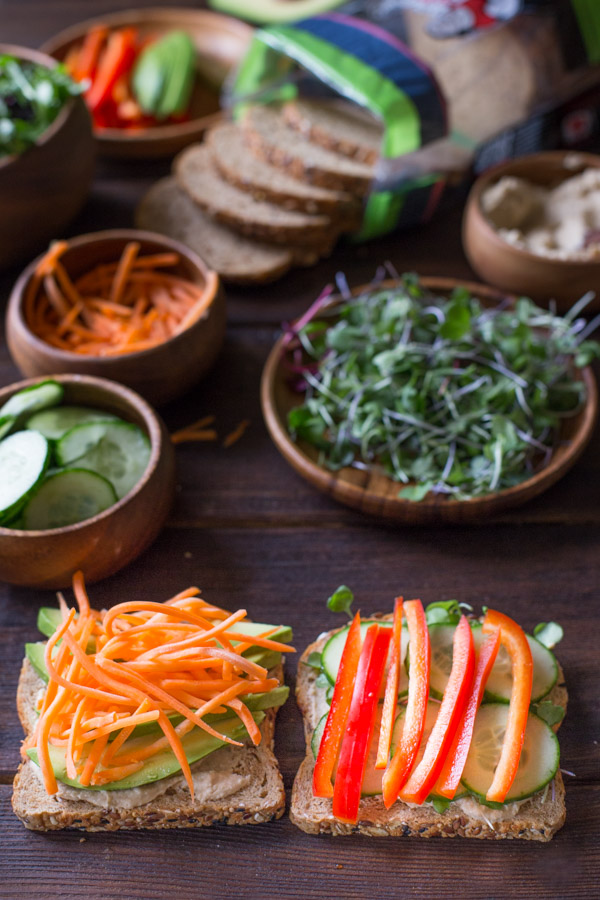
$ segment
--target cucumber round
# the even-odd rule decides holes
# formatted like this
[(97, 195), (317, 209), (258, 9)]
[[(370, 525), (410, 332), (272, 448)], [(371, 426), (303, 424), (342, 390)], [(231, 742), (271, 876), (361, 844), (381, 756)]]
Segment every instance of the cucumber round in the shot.
[(101, 422), (118, 421), (118, 417), (107, 412), (95, 409), (77, 406), (61, 406), (56, 408), (46, 409), (36, 413), (27, 420), (25, 428), (38, 431), (50, 440), (58, 440), (70, 430), (76, 426), (92, 422)]
[[(444, 624), (431, 624), (429, 628), (431, 647), (430, 692), (433, 697), (441, 699), (451, 670), (453, 642), (455, 626)], [(552, 652), (533, 637), (526, 635), (533, 657), (533, 678), (531, 702), (537, 702), (549, 693), (558, 679), (558, 664)], [(509, 702), (512, 685), (512, 670), (510, 657), (505, 647), (501, 646), (486, 685), (485, 697), (486, 701)], [(474, 622), (472, 626), (475, 649), (479, 650), (485, 639), (480, 623)]]
[(50, 460), (50, 449), (48, 441), (38, 432), (22, 431), (5, 438), (0, 444), (0, 523), (8, 522), (11, 518), (15, 518), (44, 476)]
[[(331, 684), (335, 683), (350, 624), (337, 632), (328, 640), (322, 652), (321, 659), (322, 668)], [(408, 646), (408, 628), (402, 627), (401, 661), (398, 696), (402, 697), (408, 692), (408, 677), (403, 663), (405, 659)], [(378, 624), (387, 628), (392, 628), (392, 620), (362, 620), (361, 625), (361, 637), (363, 641), (369, 627), (373, 624)], [(381, 695), (382, 697), (385, 689), (385, 677), (382, 683)]]
[(113, 487), (105, 478), (94, 472), (83, 469), (67, 469), (46, 478), (28, 502), (23, 512), (23, 525), (28, 530), (43, 530), (63, 527), (77, 523), (93, 517), (116, 503), (117, 497)]
[(4, 438), (12, 429), (15, 424), (16, 420), (16, 416), (12, 415), (4, 415), (0, 417), (0, 439)]
[[(503, 703), (490, 703), (481, 705), (477, 713), (471, 745), (462, 777), (462, 784), (478, 799), (484, 802), (500, 757), (510, 707)], [(543, 789), (554, 777), (559, 765), (559, 745), (555, 734), (543, 720), (531, 712), (528, 717), (522, 753), (516, 776), (504, 802), (508, 803), (524, 799)]]
[(53, 380), (47, 380), (26, 388), (13, 395), (0, 409), (0, 417), (9, 416), (21, 417), (27, 414), (31, 414), (37, 411), (58, 405), (61, 401), (64, 394), (64, 386)]
[(123, 497), (138, 483), (147, 467), (150, 457), (151, 449), (149, 439), (138, 426), (122, 421), (89, 423), (76, 426), (66, 433), (56, 444), (56, 455), (59, 462), (64, 466), (76, 461), (77, 467), (91, 470), (103, 476), (112, 484), (119, 500)]
[[(374, 796), (382, 794), (382, 779), (385, 769), (375, 769), (378, 746), (378, 738), (380, 729), (382, 705), (379, 703), (374, 730), (361, 789), (361, 796)], [(327, 718), (326, 713), (318, 722), (311, 739), (311, 749), (316, 760)], [(399, 726), (400, 717), (396, 717), (392, 739), (392, 747), (397, 736), (396, 732)], [(334, 770), (333, 781), (335, 781), (336, 770)]]

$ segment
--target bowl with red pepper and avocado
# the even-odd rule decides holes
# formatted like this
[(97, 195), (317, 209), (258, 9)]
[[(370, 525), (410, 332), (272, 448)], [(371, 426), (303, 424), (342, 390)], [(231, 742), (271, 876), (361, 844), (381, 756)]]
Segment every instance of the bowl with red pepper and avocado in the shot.
[[(396, 599), (393, 614), (366, 618), (356, 614), (349, 625), (320, 636), (302, 655), (297, 683), (297, 698), (305, 719), (308, 749), (293, 786), (291, 820), (305, 832), (343, 834), (358, 832), (374, 836), (453, 836), (549, 841), (564, 822), (565, 810), (558, 741), (555, 733), (565, 713), (567, 697), (559, 664), (550, 648), (563, 636), (557, 623), (541, 623), (530, 636), (509, 616), (489, 608), (477, 619), (469, 606), (452, 601), (423, 605), (420, 600)], [(349, 588), (341, 587), (330, 599), (330, 607), (348, 606)]]
[(118, 12), (85, 21), (61, 32), (45, 43), (44, 50), (64, 63), (75, 81), (84, 85), (84, 95), (92, 116), (99, 152), (114, 157), (148, 158), (172, 155), (188, 144), (197, 141), (220, 113), (220, 90), (226, 75), (242, 58), (253, 30), (244, 23), (204, 10), (157, 8)]

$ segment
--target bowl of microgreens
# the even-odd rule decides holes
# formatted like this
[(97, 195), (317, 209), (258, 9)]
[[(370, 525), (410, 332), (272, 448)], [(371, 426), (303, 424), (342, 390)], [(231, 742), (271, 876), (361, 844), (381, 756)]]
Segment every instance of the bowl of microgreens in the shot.
[(298, 321), (288, 328), (271, 351), (262, 376), (261, 401), (266, 424), (279, 451), (301, 476), (338, 501), (373, 515), (409, 522), (471, 521), (523, 503), (549, 488), (576, 462), (590, 440), (597, 414), (597, 387), (589, 363), (600, 355), (600, 345), (587, 339), (599, 321), (586, 322), (580, 315), (590, 298), (584, 298), (562, 318), (525, 298), (512, 298), (483, 285), (432, 277), (420, 279), (413, 274), (360, 287), (341, 296), (327, 289)]
[(0, 44), (0, 194), (3, 214), (0, 224), (0, 269), (17, 263), (41, 248), (60, 233), (81, 208), (86, 198), (93, 173), (95, 152), (90, 117), (81, 94), (81, 89), (68, 75), (64, 67), (45, 54), (23, 47)]

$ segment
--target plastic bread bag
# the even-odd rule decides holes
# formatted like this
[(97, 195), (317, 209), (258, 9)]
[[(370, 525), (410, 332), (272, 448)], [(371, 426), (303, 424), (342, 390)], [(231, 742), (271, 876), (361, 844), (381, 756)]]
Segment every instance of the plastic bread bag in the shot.
[(556, 125), (524, 133), (523, 126), (534, 114), (552, 117), (582, 91), (600, 85), (600, 72), (589, 65), (600, 60), (600, 2), (596, 0), (385, 0), (352, 0), (343, 4), (314, 0), (296, 0), (282, 4), (280, 0), (219, 0), (215, 5), (242, 16), (251, 6), (253, 17), (286, 8), (297, 10), (337, 6), (335, 10), (295, 22), (271, 25), (256, 31), (248, 52), (226, 92), (225, 102), (239, 112), (246, 102), (293, 102), (297, 97), (351, 103), (381, 124), (381, 148), (358, 239), (367, 239), (429, 219), (447, 187), (467, 177), (475, 160), (498, 162), (498, 157), (571, 144)]

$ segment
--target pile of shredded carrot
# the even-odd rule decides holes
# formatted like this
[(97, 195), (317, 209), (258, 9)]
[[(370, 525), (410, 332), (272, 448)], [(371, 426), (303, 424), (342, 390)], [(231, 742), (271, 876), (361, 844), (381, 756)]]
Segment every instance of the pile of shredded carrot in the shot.
[[(205, 721), (206, 714), (230, 712), (241, 720), (254, 744), (261, 741), (261, 732), (241, 696), (274, 689), (279, 683), (276, 678), (269, 678), (267, 670), (241, 654), (254, 646), (285, 653), (294, 649), (268, 638), (272, 630), (251, 639), (235, 630), (235, 625), (247, 617), (244, 609), (231, 614), (200, 599), (198, 588), (189, 588), (163, 603), (130, 600), (101, 612), (91, 609), (81, 571), (74, 575), (73, 587), (79, 611), (68, 609), (62, 594), (58, 594), (63, 622), (46, 644), (45, 661), (50, 681), (41, 701), (36, 729), (23, 745), (23, 754), (35, 746), (45, 787), (49, 795), (58, 791), (49, 753), (49, 744), (65, 748), (67, 777), (84, 786), (99, 786), (118, 781), (138, 771), (155, 754), (171, 747), (194, 798), (193, 780), (181, 739), (195, 727), (229, 744), (240, 745)], [(131, 740), (136, 725), (155, 721), (163, 735), (148, 743)], [(170, 718), (173, 714), (183, 718), (175, 725)]]
[(170, 252), (139, 256), (140, 244), (134, 241), (127, 243), (118, 261), (98, 265), (73, 280), (60, 260), (68, 245), (62, 240), (53, 244), (37, 265), (26, 292), (24, 307), (25, 321), (35, 335), (58, 349), (86, 355), (113, 356), (137, 352), (157, 346), (188, 328), (205, 314), (215, 295), (218, 277), (215, 272), (209, 272), (204, 285), (200, 286), (175, 274), (174, 270), (180, 263), (179, 254)]

